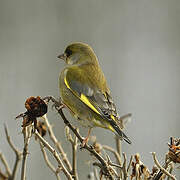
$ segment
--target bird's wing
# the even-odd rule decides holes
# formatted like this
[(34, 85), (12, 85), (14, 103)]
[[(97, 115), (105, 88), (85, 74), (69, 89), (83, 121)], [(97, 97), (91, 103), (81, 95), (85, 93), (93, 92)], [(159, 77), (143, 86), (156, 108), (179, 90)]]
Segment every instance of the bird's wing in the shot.
[(104, 119), (108, 121), (113, 128), (112, 131), (114, 131), (127, 142), (130, 144), (131, 142), (127, 136), (122, 132), (117, 123), (118, 113), (117, 115), (115, 104), (114, 104), (111, 96), (109, 90), (105, 91), (104, 91), (96, 86), (96, 82), (89, 79), (88, 74), (86, 74), (82, 71), (78, 70), (78, 71), (69, 70), (71, 71), (67, 71), (65, 76), (64, 77), (64, 82), (67, 88), (71, 90), (73, 94), (74, 94), (93, 111), (98, 114)]

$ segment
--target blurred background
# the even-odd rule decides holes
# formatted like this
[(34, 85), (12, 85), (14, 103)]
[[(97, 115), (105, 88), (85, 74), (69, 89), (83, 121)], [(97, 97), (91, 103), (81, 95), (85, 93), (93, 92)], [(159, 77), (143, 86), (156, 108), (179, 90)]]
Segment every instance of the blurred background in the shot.
[[(8, 145), (6, 141), (3, 126), (4, 122), (8, 126), (9, 132), (13, 141), (20, 150), (23, 146), (23, 138), (21, 132), (21, 120), (14, 121), (14, 118), (20, 113), (25, 111), (24, 104), (25, 100), (30, 96), (43, 96), (51, 95), (59, 98), (58, 80), (59, 72), (64, 68), (64, 63), (56, 58), (62, 52), (68, 44), (75, 41), (79, 41), (87, 43), (91, 45), (95, 51), (106, 77), (119, 113), (121, 115), (131, 112), (133, 116), (131, 123), (128, 123), (125, 131), (132, 141), (133, 145), (128, 145), (123, 142), (123, 151), (127, 153), (128, 158), (139, 151), (142, 161), (151, 169), (153, 162), (151, 152), (155, 151), (160, 162), (164, 162), (164, 156), (168, 149), (167, 144), (170, 136), (179, 137), (180, 117), (179, 109), (180, 105), (180, 6), (180, 0), (168, 1), (170, 0), (137, 0), (133, 1), (125, 0), (114, 1), (102, 0), (93, 0), (89, 1), (79, 0), (30, 0), (0, 0), (0, 112), (0, 151), (4, 153), (11, 167), (12, 167), (15, 157)], [(44, 162), (38, 143), (32, 137), (29, 147), (28, 163), (27, 174), (28, 180), (42, 179), (44, 180), (55, 179), (54, 175), (47, 167)], [(64, 125), (58, 114), (50, 109), (48, 116), (49, 120), (54, 126), (54, 131), (57, 137), (61, 142), (66, 152), (71, 155), (71, 145), (66, 141), (64, 133)], [(87, 179), (87, 175), (93, 170), (87, 161), (91, 158), (88, 152), (78, 150), (78, 166), (80, 179)], [(95, 128), (93, 132), (99, 142), (115, 147), (114, 138), (111, 132), (103, 129)], [(85, 136), (88, 130), (80, 129), (81, 133)], [(177, 179), (180, 179), (180, 174), (177, 170)], [(20, 173), (18, 173), (18, 179), (20, 179)]]

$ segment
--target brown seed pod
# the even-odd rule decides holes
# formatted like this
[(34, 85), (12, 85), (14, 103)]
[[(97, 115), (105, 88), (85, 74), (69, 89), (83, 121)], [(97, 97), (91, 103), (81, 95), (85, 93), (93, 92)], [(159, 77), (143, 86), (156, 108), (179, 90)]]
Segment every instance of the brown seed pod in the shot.
[(169, 146), (169, 150), (168, 155), (170, 160), (171, 160), (175, 163), (180, 163), (180, 140), (176, 139), (171, 137), (170, 140), (170, 144), (168, 144)]
[(36, 97), (31, 97), (27, 99), (25, 103), (25, 107), (27, 110), (26, 114), (29, 116), (36, 117), (40, 117), (47, 113), (47, 106), (45, 102), (38, 96)]
[(22, 113), (16, 117), (16, 119), (21, 117), (23, 118), (23, 122), (22, 127), (25, 127), (33, 123), (34, 123), (34, 128), (37, 129), (37, 119), (38, 117), (42, 117), (43, 115), (47, 113), (48, 107), (44, 100), (43, 100), (38, 96), (36, 97), (30, 97), (26, 100), (25, 104), (25, 108), (28, 110), (24, 113)]

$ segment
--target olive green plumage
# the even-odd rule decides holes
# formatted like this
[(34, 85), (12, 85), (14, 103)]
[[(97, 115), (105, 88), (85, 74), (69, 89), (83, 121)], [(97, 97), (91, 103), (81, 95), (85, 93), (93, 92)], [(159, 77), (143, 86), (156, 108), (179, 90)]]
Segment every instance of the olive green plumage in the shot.
[(63, 54), (58, 57), (62, 59), (68, 64), (61, 73), (59, 80), (59, 85), (61, 97), (63, 102), (68, 108), (75, 118), (79, 120), (83, 126), (90, 127), (100, 127), (108, 129), (119, 135), (119, 137), (124, 139), (126, 142), (131, 143), (129, 139), (121, 130), (118, 124), (118, 116), (115, 105), (111, 97), (109, 88), (108, 88), (106, 80), (102, 71), (99, 65), (98, 60), (93, 50), (89, 45), (82, 43), (74, 43), (68, 46)]

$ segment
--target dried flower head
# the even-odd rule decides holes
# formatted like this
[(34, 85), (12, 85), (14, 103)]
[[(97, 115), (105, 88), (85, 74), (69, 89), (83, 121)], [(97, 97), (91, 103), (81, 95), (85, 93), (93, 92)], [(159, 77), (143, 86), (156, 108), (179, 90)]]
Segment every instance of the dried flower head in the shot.
[(168, 155), (169, 159), (175, 163), (180, 163), (180, 139), (176, 139), (172, 137), (170, 139), (170, 144), (168, 144), (169, 146), (169, 150)]
[(47, 113), (48, 108), (47, 105), (44, 100), (43, 100), (38, 96), (36, 97), (31, 97), (27, 99), (25, 103), (25, 107), (27, 110), (26, 112), (21, 114), (16, 117), (16, 119), (22, 117), (23, 117), (23, 122), (22, 127), (25, 127), (33, 123), (34, 123), (34, 126), (36, 130), (37, 128), (37, 118), (42, 116)]
[(140, 156), (138, 153), (134, 155), (135, 162), (132, 162), (132, 168), (131, 179), (135, 178), (137, 179), (138, 177), (140, 180), (143, 175), (144, 179), (150, 178), (151, 174), (150, 176), (150, 172), (149, 170), (140, 160)]
[(36, 117), (40, 117), (47, 113), (47, 106), (45, 102), (38, 96), (36, 97), (31, 97), (27, 99), (25, 103), (25, 107), (27, 110), (26, 114), (29, 116)]

